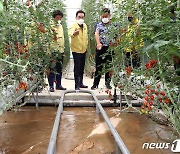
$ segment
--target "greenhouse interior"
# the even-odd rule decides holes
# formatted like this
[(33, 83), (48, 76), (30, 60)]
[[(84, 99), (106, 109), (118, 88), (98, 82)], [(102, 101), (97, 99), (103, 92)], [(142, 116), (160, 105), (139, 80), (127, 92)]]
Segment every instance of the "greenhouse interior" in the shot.
[(180, 153), (180, 0), (0, 0), (0, 154), (118, 154), (167, 154)]

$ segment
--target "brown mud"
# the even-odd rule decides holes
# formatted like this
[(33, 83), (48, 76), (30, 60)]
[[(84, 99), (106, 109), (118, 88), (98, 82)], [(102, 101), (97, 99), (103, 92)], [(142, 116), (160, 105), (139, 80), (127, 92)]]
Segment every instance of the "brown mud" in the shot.
[[(46, 153), (54, 121), (56, 114), (57, 108), (53, 107), (40, 107), (38, 111), (33, 107), (23, 107), (16, 112), (10, 111), (6, 113), (0, 117), (0, 154), (44, 154)], [(64, 111), (62, 115), (57, 139), (57, 147), (56, 154), (113, 154), (115, 151), (115, 142), (113, 137), (105, 123), (103, 117), (95, 112), (95, 108), (81, 108), (76, 107), (72, 108), (64, 108)], [(154, 122), (146, 116), (142, 115), (138, 113), (130, 113), (124, 112), (119, 114), (118, 109), (109, 108), (105, 108), (110, 119), (113, 124), (123, 140), (129, 150), (131, 154), (170, 154), (172, 153), (170, 149), (167, 150), (163, 149), (159, 150), (149, 149), (141, 149), (144, 142), (164, 143), (167, 142), (171, 143), (176, 138), (172, 135), (173, 133), (172, 128), (167, 126), (161, 125)]]

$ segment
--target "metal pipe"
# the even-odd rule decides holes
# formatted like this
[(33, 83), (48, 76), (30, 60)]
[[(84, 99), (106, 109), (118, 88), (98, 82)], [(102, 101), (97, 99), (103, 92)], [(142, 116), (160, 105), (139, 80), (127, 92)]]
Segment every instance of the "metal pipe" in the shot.
[(66, 91), (65, 91), (63, 92), (62, 93), (62, 94), (59, 105), (55, 120), (51, 136), (47, 152), (47, 154), (54, 154), (56, 147), (56, 143), (57, 135), (59, 127), (60, 117), (63, 110), (63, 102)]
[(106, 113), (99, 102), (94, 93), (90, 91), (93, 97), (96, 101), (96, 103), (101, 113), (107, 124), (110, 129), (111, 132), (115, 139), (115, 140), (123, 154), (130, 154), (130, 153), (127, 148), (123, 141), (114, 127), (111, 123)]
[(63, 106), (63, 102), (65, 94), (70, 93), (77, 93), (81, 92), (86, 93), (90, 93), (95, 101), (96, 102), (96, 106), (101, 113), (107, 124), (110, 129), (110, 130), (114, 137), (117, 144), (118, 144), (119, 148), (122, 152), (124, 154), (128, 154), (130, 153), (125, 145), (123, 141), (114, 127), (111, 123), (106, 113), (101, 105), (99, 101), (93, 92), (89, 90), (82, 90), (78, 91), (72, 90), (67, 90), (63, 92), (61, 97), (55, 121), (51, 136), (50, 141), (48, 148), (47, 154), (53, 154), (55, 149), (56, 144), (56, 140), (59, 126), (60, 116), (62, 112)]
[(107, 115), (99, 102), (97, 102), (98, 107), (106, 122), (111, 131), (111, 132), (113, 135), (115, 139), (115, 140), (123, 154), (129, 154), (130, 153), (127, 148), (123, 141), (114, 127), (111, 123)]
[[(73, 102), (75, 103), (71, 102), (66, 102), (66, 100), (63, 104), (63, 107), (95, 107), (96, 105), (96, 103), (83, 103)], [(120, 105), (120, 103), (112, 104), (114, 103), (102, 103), (104, 102), (100, 103), (102, 106), (103, 107), (119, 107)], [(58, 105), (58, 104), (57, 102), (53, 102), (45, 103), (40, 102), (39, 104), (38, 102), (39, 106), (51, 106)], [(135, 107), (140, 107), (143, 105), (139, 103), (133, 103), (132, 106)], [(29, 106), (34, 106), (37, 104), (34, 102), (30, 103), (27, 103), (24, 105)], [(128, 104), (126, 103), (122, 103), (122, 106), (126, 106)]]

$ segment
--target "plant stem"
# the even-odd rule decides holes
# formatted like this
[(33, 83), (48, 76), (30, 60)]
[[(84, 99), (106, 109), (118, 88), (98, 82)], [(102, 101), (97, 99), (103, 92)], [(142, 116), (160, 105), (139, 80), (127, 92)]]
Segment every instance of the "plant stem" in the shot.
[(25, 68), (25, 66), (13, 63), (0, 58), (0, 62), (4, 62), (9, 64), (12, 65), (20, 67)]

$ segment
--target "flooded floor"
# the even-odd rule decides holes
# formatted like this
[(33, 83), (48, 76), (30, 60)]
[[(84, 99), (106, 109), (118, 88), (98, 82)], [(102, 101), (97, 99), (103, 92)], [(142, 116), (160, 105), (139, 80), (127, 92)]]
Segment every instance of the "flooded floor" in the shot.
[[(40, 107), (38, 111), (33, 107), (22, 107), (19, 111), (15, 112), (10, 111), (6, 113), (0, 117), (0, 154), (44, 154), (46, 153), (54, 121), (56, 114), (57, 108), (53, 107)], [(114, 139), (112, 135), (109, 131), (101, 115), (96, 114), (95, 108), (78, 108), (72, 107), (74, 108), (65, 108), (61, 118), (61, 121), (58, 135), (57, 146), (57, 154), (111, 154), (115, 153), (115, 143)], [(157, 124), (144, 115), (143, 116), (138, 113), (130, 113), (124, 112), (120, 114), (117, 109), (113, 108), (105, 108), (111, 121), (123, 140), (129, 150), (131, 154), (170, 154), (172, 153), (170, 149), (165, 150), (143, 149), (142, 148), (143, 143), (148, 142), (161, 143), (172, 142), (175, 138), (172, 137), (172, 132), (171, 128), (166, 126)]]
[(57, 108), (53, 107), (41, 107), (38, 111), (33, 107), (22, 107), (16, 112), (11, 111), (6, 113), (2, 116), (0, 118), (0, 153), (6, 154), (44, 154), (46, 153), (50, 135), (51, 135), (51, 132), (56, 114)]

